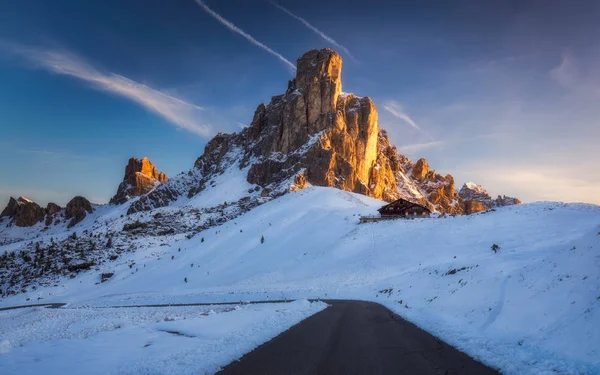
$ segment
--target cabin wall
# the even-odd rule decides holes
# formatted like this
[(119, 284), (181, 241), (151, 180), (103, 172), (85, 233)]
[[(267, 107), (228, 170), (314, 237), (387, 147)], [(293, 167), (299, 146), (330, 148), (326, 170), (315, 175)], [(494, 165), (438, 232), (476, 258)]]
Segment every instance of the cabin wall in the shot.
[(403, 209), (399, 207), (393, 207), (393, 206), (381, 211), (381, 215), (389, 215), (405, 217), (427, 217), (430, 215), (429, 211), (423, 208), (418, 206), (414, 206), (409, 208)]

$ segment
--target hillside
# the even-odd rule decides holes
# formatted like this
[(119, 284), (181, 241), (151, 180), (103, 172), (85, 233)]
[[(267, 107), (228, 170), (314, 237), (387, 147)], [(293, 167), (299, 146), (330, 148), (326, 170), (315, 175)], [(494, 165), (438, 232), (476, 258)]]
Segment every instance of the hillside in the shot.
[[(383, 202), (363, 196), (329, 188), (309, 188), (264, 204), (231, 221), (199, 233), (191, 239), (146, 240), (136, 252), (50, 287), (3, 299), (0, 306), (24, 303), (26, 298), (66, 302), (75, 307), (170, 302), (230, 301), (291, 298), (355, 298), (380, 302), (443, 339), (490, 365), (498, 367), (506, 373), (535, 373), (553, 368), (560, 373), (590, 373), (600, 369), (598, 353), (600, 310), (600, 257), (600, 208), (592, 205), (541, 203), (504, 207), (491, 212), (452, 218), (405, 220), (358, 225), (358, 215), (373, 213)], [(99, 283), (101, 272), (114, 272), (115, 276), (103, 283)], [(493, 243), (501, 247), (496, 253), (490, 249)]]

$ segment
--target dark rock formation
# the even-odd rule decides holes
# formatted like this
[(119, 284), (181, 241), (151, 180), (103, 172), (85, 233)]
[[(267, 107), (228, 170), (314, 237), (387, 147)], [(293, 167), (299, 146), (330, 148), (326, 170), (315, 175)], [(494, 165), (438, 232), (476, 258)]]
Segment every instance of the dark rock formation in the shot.
[(0, 215), (0, 217), (8, 217), (12, 218), (14, 225), (21, 227), (29, 227), (34, 225), (43, 220), (45, 215), (44, 209), (34, 202), (24, 197), (20, 197), (16, 200), (11, 197), (7, 206)]
[(50, 202), (47, 206), (45, 211), (46, 215), (46, 218), (45, 222), (46, 226), (47, 226), (51, 225), (54, 219), (55, 215), (55, 214), (59, 213), (62, 209), (61, 207), (54, 203)]
[(168, 179), (164, 172), (159, 173), (156, 167), (151, 163), (149, 159), (146, 157), (140, 160), (136, 158), (130, 158), (125, 170), (125, 175), (123, 180), (119, 186), (116, 194), (110, 201), (111, 204), (122, 204), (129, 200), (131, 197), (144, 195), (151, 191), (154, 187), (160, 183), (166, 182)]
[(17, 200), (12, 197), (10, 197), (9, 202), (5, 208), (0, 215), (0, 217), (9, 217), (11, 218), (17, 215), (19, 206)]
[(92, 213), (94, 210), (90, 202), (86, 198), (79, 196), (77, 196), (67, 203), (65, 210), (65, 219), (69, 220), (68, 228), (72, 227), (83, 220), (87, 215), (87, 213)]

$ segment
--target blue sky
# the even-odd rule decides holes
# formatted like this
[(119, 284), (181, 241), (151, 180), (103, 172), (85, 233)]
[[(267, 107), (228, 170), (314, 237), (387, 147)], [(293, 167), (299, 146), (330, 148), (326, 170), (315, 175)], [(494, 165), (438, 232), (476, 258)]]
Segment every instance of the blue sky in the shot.
[(455, 2), (335, 1), (270, 1), (118, 0), (91, 2), (75, 0), (22, 0), (3, 4), (0, 17), (0, 202), (6, 202), (9, 196), (23, 195), (42, 203), (54, 201), (62, 205), (77, 193), (97, 202), (105, 202), (114, 194), (129, 156), (148, 157), (170, 176), (190, 169), (206, 143), (215, 133), (237, 131), (250, 121), (257, 105), (284, 91), (294, 71), (288, 64), (312, 48), (332, 47), (344, 56), (343, 91), (373, 97), (380, 113), (380, 126), (387, 129), (394, 143), (411, 158), (425, 157), (438, 172), (454, 174), (458, 186), (469, 180), (483, 185), (493, 194), (505, 193), (527, 201), (548, 200), (600, 202), (600, 48), (600, 3), (596, 1), (459, 1)]

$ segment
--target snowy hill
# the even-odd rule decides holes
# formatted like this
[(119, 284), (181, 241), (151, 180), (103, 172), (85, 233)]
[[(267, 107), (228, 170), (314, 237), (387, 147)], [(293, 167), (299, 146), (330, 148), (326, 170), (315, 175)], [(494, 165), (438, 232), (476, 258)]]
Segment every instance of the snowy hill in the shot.
[[(41, 286), (33, 291), (0, 300), (0, 306), (9, 306), (43, 298), (44, 302), (68, 302), (70, 307), (169, 303), (311, 298), (346, 298), (372, 300), (383, 304), (436, 335), (490, 365), (510, 374), (539, 373), (598, 373), (600, 367), (600, 206), (579, 204), (539, 203), (505, 207), (469, 216), (393, 221), (358, 225), (358, 215), (374, 213), (383, 202), (360, 195), (329, 188), (308, 188), (273, 200), (218, 226), (201, 231), (189, 239), (182, 235), (174, 235), (159, 239), (143, 237), (138, 240), (138, 249), (74, 277), (60, 279), (55, 286)], [(116, 228), (131, 219), (110, 211), (94, 220), (106, 222), (112, 220)], [(116, 274), (105, 283), (99, 283), (102, 272)], [(491, 249), (493, 244), (500, 246), (496, 253)], [(9, 334), (0, 330), (0, 337)]]

